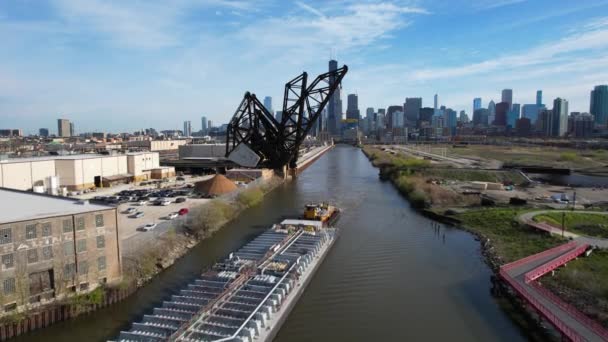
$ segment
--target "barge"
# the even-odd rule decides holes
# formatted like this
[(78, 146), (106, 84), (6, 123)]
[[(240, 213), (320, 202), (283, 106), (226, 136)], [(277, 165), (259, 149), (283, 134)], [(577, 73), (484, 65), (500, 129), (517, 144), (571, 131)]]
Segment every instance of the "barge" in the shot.
[(334, 206), (327, 203), (321, 202), (322, 203), (314, 204), (316, 203), (306, 205), (303, 217), (304, 220), (308, 220), (321, 221), (323, 225), (329, 227), (334, 226), (339, 218), (341, 213), (340, 209)]
[(323, 221), (294, 219), (276, 224), (250, 242), (215, 265), (147, 315), (139, 322), (133, 323), (130, 330), (121, 332), (116, 340), (121, 342), (189, 341), (236, 341), (240, 342), (271, 341), (275, 335), (338, 237), (338, 229), (327, 227)]

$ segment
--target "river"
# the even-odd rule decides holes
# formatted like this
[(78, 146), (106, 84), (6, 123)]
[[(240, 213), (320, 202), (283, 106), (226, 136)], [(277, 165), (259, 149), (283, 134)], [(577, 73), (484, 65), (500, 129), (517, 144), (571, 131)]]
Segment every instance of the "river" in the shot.
[(209, 240), (202, 242), (174, 265), (128, 299), (112, 307), (14, 339), (19, 342), (32, 341), (58, 342), (75, 341), (102, 341), (116, 337), (119, 331), (129, 327), (129, 322), (138, 319), (195, 277), (201, 270), (245, 243), (282, 218), (299, 216), (304, 204), (311, 201), (328, 200), (343, 208), (344, 212), (340, 221), (341, 235), (280, 331), (275, 341), (398, 341), (413, 340), (492, 341), (525, 341), (525, 337), (490, 294), (490, 271), (481, 258), (478, 242), (469, 234), (456, 229), (442, 228), (437, 231), (429, 220), (417, 214), (389, 183), (379, 181), (378, 174), (360, 150), (349, 146), (338, 146), (319, 159), (295, 181), (284, 184), (267, 196), (262, 204), (248, 210)]

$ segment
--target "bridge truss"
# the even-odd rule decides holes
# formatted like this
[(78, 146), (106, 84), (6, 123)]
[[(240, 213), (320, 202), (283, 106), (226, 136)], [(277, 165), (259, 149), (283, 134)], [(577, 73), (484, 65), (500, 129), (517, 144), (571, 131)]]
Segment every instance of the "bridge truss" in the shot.
[(345, 65), (343, 67), (321, 74), (308, 85), (308, 74), (304, 72), (287, 83), (285, 86), (281, 120), (279, 121), (267, 110), (254, 94), (247, 92), (235, 113), (228, 126), (226, 144), (226, 155), (229, 159), (241, 145), (245, 145), (252, 152), (260, 158), (256, 166), (277, 169), (285, 167), (295, 168), (297, 164), (298, 152), (301, 144), (315, 124), (332, 95), (339, 87), (349, 68)]

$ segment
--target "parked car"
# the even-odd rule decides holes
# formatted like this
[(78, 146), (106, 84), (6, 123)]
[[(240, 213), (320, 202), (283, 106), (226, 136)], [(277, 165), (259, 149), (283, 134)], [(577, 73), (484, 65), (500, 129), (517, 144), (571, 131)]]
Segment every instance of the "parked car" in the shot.
[(186, 198), (184, 197), (178, 197), (177, 199), (176, 197), (175, 203), (182, 203), (186, 201)]
[(149, 202), (145, 200), (140, 200), (134, 204), (136, 204), (136, 205), (140, 206), (144, 206)]
[(180, 215), (176, 212), (174, 212), (169, 214), (165, 217), (170, 220), (177, 218)]
[(185, 178), (180, 176), (181, 177), (177, 177), (176, 180), (179, 181), (185, 181)]
[(167, 206), (171, 204), (171, 201), (168, 199), (162, 199), (161, 202), (161, 204), (159, 205), (163, 206)]
[(144, 212), (140, 211), (137, 212), (129, 217), (133, 218), (139, 218), (144, 217)]
[(127, 208), (124, 212), (126, 214), (132, 214), (136, 212), (137, 210), (137, 209), (133, 207), (131, 207)]
[(180, 216), (188, 214), (189, 210), (188, 208), (182, 208), (178, 211), (178, 215), (180, 215)]
[(149, 223), (139, 227), (138, 230), (143, 231), (149, 231), (155, 228), (158, 225), (155, 223)]

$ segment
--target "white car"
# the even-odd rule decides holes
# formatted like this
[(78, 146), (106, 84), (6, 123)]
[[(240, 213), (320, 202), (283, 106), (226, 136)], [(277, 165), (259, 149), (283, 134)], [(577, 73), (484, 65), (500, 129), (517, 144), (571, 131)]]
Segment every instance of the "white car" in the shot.
[(138, 201), (136, 204), (136, 205), (141, 206), (145, 206), (148, 202), (149, 201), (141, 200), (143, 201)]
[(170, 220), (177, 218), (180, 215), (176, 212), (174, 212), (169, 214), (168, 214), (166, 218)]
[(157, 225), (156, 223), (148, 223), (138, 228), (138, 230), (143, 231), (149, 231), (154, 229)]
[(171, 204), (171, 201), (167, 199), (163, 199), (161, 202), (162, 207), (163, 206), (167, 206)]
[(137, 211), (136, 208), (130, 207), (124, 211), (126, 212), (124, 213), (128, 214), (132, 214), (136, 212)]

